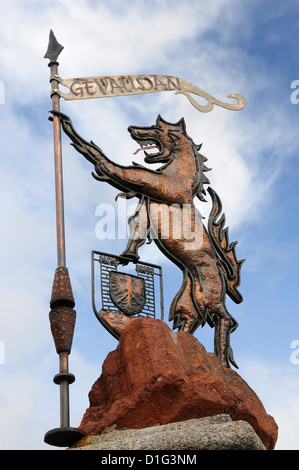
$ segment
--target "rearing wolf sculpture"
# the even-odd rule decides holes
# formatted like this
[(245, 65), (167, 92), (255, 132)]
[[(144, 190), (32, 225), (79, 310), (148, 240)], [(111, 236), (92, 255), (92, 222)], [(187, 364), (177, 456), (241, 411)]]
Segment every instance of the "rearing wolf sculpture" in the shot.
[[(201, 145), (196, 145), (187, 133), (184, 118), (175, 124), (168, 123), (158, 115), (155, 126), (147, 127), (130, 126), (128, 130), (133, 138), (143, 149), (148, 145), (156, 148), (157, 152), (153, 154), (145, 153), (144, 162), (149, 163), (164, 163), (158, 170), (152, 170), (135, 163), (127, 167), (114, 163), (105, 156), (102, 150), (92, 142), (88, 143), (77, 134), (69, 117), (61, 113), (54, 113), (59, 115), (64, 132), (70, 137), (76, 150), (94, 165), (95, 171), (93, 175), (96, 179), (107, 182), (124, 193), (125, 198), (137, 197), (139, 201), (136, 212), (129, 222), (132, 229), (127, 246), (122, 256), (138, 261), (138, 248), (151, 236), (161, 251), (180, 268), (183, 274), (182, 286), (172, 301), (169, 314), (169, 320), (173, 320), (173, 328), (193, 333), (198, 326), (206, 323), (215, 328), (215, 353), (224, 367), (230, 367), (230, 362), (237, 368), (230, 345), (230, 334), (237, 328), (238, 323), (228, 312), (225, 305), (225, 297), (227, 293), (237, 304), (243, 301), (242, 297), (237, 288), (240, 283), (240, 271), (243, 260), (238, 262), (235, 252), (236, 242), (228, 243), (228, 229), (224, 227), (225, 220), (220, 199), (212, 188), (207, 188), (213, 203), (208, 222), (208, 231), (203, 224), (202, 218), (193, 201), (196, 195), (202, 202), (206, 193), (203, 184), (210, 184), (205, 174), (208, 169), (205, 165), (206, 158), (199, 153)], [(175, 227), (168, 220), (177, 220), (184, 233), (174, 237)], [(170, 224), (167, 237), (162, 235), (165, 231), (165, 223)]]

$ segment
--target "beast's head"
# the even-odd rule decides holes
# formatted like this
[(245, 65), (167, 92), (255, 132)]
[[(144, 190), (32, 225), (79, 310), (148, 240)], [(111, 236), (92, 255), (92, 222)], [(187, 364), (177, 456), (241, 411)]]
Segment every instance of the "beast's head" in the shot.
[[(193, 141), (187, 134), (184, 117), (175, 124), (166, 122), (159, 114), (155, 125), (148, 127), (142, 127), (130, 126), (128, 129), (133, 139), (139, 143), (140, 147), (135, 153), (144, 150), (145, 156), (144, 161), (147, 163), (165, 163), (164, 168), (178, 158), (181, 163), (182, 155), (187, 155), (190, 160), (184, 164), (194, 166), (194, 178), (192, 182), (192, 190), (194, 195), (196, 194), (201, 201), (205, 201), (204, 197), (205, 193), (204, 184), (209, 184), (209, 181), (204, 172), (211, 170), (205, 166), (206, 157), (199, 153), (202, 144), (196, 145)], [(150, 148), (152, 153), (147, 153)]]
[[(142, 147), (135, 152), (136, 153), (141, 150), (144, 150), (145, 156), (144, 161), (147, 163), (164, 163), (169, 161), (174, 151), (178, 148), (182, 138), (187, 138), (185, 122), (183, 118), (175, 124), (169, 123), (162, 119), (159, 114), (155, 125), (148, 127), (144, 127), (130, 126), (128, 129), (132, 138)], [(149, 153), (144, 149), (149, 149), (156, 151)]]

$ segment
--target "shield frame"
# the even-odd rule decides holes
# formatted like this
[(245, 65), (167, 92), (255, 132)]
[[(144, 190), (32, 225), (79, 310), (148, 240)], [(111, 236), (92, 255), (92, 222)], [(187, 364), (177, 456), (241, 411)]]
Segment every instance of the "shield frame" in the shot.
[[(138, 317), (149, 317), (164, 320), (163, 278), (162, 271), (162, 267), (155, 264), (144, 262), (139, 260), (136, 262), (131, 259), (95, 250), (91, 251), (92, 289), (92, 305), (95, 316), (99, 321), (115, 338), (119, 339), (119, 335), (115, 331), (106, 321), (100, 312), (107, 312), (117, 315), (121, 313), (124, 318), (131, 319)], [(128, 316), (117, 308), (115, 304), (111, 298), (109, 286), (109, 272), (114, 271), (120, 273), (118, 266), (125, 266), (132, 270), (135, 268), (135, 273), (129, 275), (144, 279), (146, 300), (143, 309), (137, 314)], [(98, 299), (100, 296), (100, 303)]]

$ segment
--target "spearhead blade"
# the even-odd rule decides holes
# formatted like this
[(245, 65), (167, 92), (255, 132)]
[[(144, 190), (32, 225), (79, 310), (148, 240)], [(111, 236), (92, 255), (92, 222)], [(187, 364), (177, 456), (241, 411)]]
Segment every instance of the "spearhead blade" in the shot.
[(58, 42), (52, 30), (50, 30), (49, 38), (49, 42), (47, 51), (44, 57), (44, 58), (48, 58), (51, 62), (56, 62), (59, 55), (63, 49), (64, 47), (58, 43)]

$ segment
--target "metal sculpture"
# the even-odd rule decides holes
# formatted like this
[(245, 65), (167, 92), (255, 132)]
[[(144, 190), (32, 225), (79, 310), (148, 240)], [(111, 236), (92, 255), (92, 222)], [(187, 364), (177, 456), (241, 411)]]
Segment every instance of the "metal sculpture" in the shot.
[[(124, 96), (167, 91), (183, 94), (196, 109), (204, 113), (210, 112), (216, 106), (235, 111), (243, 109), (246, 103), (244, 97), (236, 93), (227, 96), (236, 102), (229, 103), (219, 100), (195, 85), (180, 78), (166, 75), (133, 75), (103, 76), (63, 79), (59, 76), (57, 59), (64, 47), (58, 43), (51, 29), (48, 48), (44, 58), (49, 59), (52, 109), (54, 148), (57, 244), (57, 261), (50, 304), (50, 326), (59, 360), (59, 372), (54, 378), (54, 382), (60, 386), (60, 427), (47, 432), (43, 440), (49, 444), (63, 447), (70, 446), (84, 435), (80, 429), (69, 427), (69, 386), (76, 378), (68, 371), (68, 360), (71, 349), (76, 319), (75, 304), (66, 262), (62, 164), (61, 125), (77, 150), (95, 166), (94, 177), (100, 181), (105, 181), (121, 191), (125, 198), (137, 197), (139, 202), (135, 213), (129, 220), (130, 238), (124, 252), (118, 256), (93, 251), (92, 281), (93, 285), (93, 309), (100, 322), (115, 338), (119, 338), (124, 328), (137, 317), (146, 315), (156, 318), (156, 310), (154, 290), (156, 278), (160, 280), (160, 318), (163, 319), (163, 300), (162, 269), (158, 266), (139, 261), (138, 249), (148, 240), (154, 240), (162, 252), (182, 270), (183, 282), (170, 307), (169, 319), (173, 321), (173, 327), (191, 333), (206, 322), (215, 329), (215, 352), (224, 367), (230, 367), (230, 362), (236, 367), (230, 345), (230, 334), (237, 328), (237, 323), (225, 307), (225, 297), (227, 293), (237, 304), (243, 300), (237, 289), (240, 281), (240, 269), (243, 261), (238, 261), (235, 252), (235, 243), (229, 243), (227, 231), (219, 197), (212, 189), (208, 189), (213, 205), (206, 230), (192, 200), (196, 196), (204, 202), (204, 184), (210, 183), (206, 177), (205, 157), (199, 153), (200, 149), (187, 134), (184, 119), (175, 124), (168, 123), (159, 116), (155, 125), (146, 128), (130, 127), (131, 137), (141, 145), (136, 154), (146, 146), (145, 163), (164, 163), (160, 169), (153, 171), (135, 163), (128, 167), (115, 164), (92, 142), (88, 143), (77, 134), (70, 119), (60, 112), (60, 98), (71, 100)], [(97, 307), (95, 297), (95, 264), (100, 265), (101, 279), (102, 309)], [(119, 265), (131, 265), (135, 267), (135, 275), (118, 271)], [(205, 104), (198, 103), (191, 94), (199, 96), (207, 100)], [(68, 94), (59, 90), (60, 84), (70, 89)], [(148, 154), (149, 149), (158, 150), (155, 154)]]
[[(64, 79), (57, 76), (57, 80), (60, 84), (69, 89), (69, 93), (65, 93), (58, 91), (59, 95), (67, 101), (74, 100), (102, 98), (140, 94), (168, 91), (175, 91), (175, 94), (181, 94), (185, 95), (193, 106), (198, 110), (205, 113), (210, 112), (216, 105), (229, 110), (237, 111), (243, 109), (246, 104), (245, 98), (241, 95), (237, 93), (228, 94), (228, 98), (236, 99), (236, 103), (227, 103), (219, 100), (203, 90), (199, 87), (181, 78), (177, 77), (161, 75), (122, 75), (120, 76), (108, 76), (90, 77), (72, 78)], [(202, 97), (207, 101), (206, 104), (199, 104), (189, 93)]]
[[(97, 318), (104, 327), (117, 339), (119, 339), (124, 328), (137, 318), (142, 317), (159, 318), (164, 320), (163, 292), (162, 269), (159, 265), (138, 261), (138, 263), (132, 261), (132, 259), (96, 251), (92, 251), (92, 303), (94, 312)], [(123, 271), (125, 265), (134, 267), (134, 274)], [(101, 292), (101, 306), (99, 309), (99, 302), (97, 298)]]
[[(230, 342), (230, 335), (238, 326), (237, 322), (228, 312), (225, 303), (226, 293), (238, 304), (243, 300), (238, 290), (242, 261), (237, 260), (235, 249), (236, 242), (229, 244), (228, 229), (224, 228), (225, 220), (224, 215), (220, 216), (222, 208), (219, 197), (211, 187), (207, 188), (213, 203), (207, 230), (203, 224), (201, 216), (194, 204), (195, 195), (203, 202), (206, 194), (204, 185), (210, 183), (205, 174), (208, 169), (205, 165), (206, 158), (199, 152), (201, 145), (196, 145), (187, 133), (184, 118), (173, 124), (165, 121), (159, 115), (154, 126), (148, 127), (130, 126), (128, 130), (133, 138), (145, 152), (145, 163), (164, 163), (158, 170), (152, 170), (135, 163), (127, 167), (119, 165), (107, 158), (101, 149), (92, 142), (88, 143), (77, 134), (69, 117), (59, 112), (53, 111), (54, 116), (59, 117), (64, 131), (71, 139), (76, 150), (94, 165), (95, 171), (93, 175), (97, 180), (107, 182), (122, 192), (126, 198), (137, 197), (139, 201), (133, 220), (133, 228), (127, 247), (121, 256), (137, 262), (139, 257), (138, 250), (148, 238), (153, 239), (161, 251), (180, 268), (183, 274), (182, 285), (172, 301), (169, 314), (169, 320), (173, 321), (173, 328), (193, 333), (198, 326), (206, 323), (215, 328), (215, 353), (224, 367), (230, 367), (230, 363), (238, 367), (234, 360)], [(157, 151), (151, 154), (146, 151), (146, 144)]]
[[(66, 266), (65, 243), (64, 207), (63, 194), (62, 154), (61, 137), (61, 129), (59, 117), (54, 114), (53, 121), (54, 153), (55, 175), (56, 215), (57, 243), (57, 267), (55, 272), (50, 305), (51, 310), (49, 315), (51, 330), (57, 352), (59, 356), (59, 373), (53, 378), (54, 382), (60, 386), (60, 427), (51, 430), (47, 432), (44, 438), (45, 442), (51, 445), (66, 447), (71, 445), (84, 436), (81, 430), (76, 428), (70, 427), (69, 406), (69, 384), (74, 382), (75, 376), (68, 371), (68, 358), (71, 351), (74, 330), (76, 318), (76, 312), (73, 308), (75, 304), (68, 270)], [(56, 39), (52, 31), (50, 32), (48, 49), (44, 57), (50, 60), (49, 65), (51, 72), (51, 93), (53, 112), (59, 112), (60, 108), (58, 91), (58, 83), (56, 79), (58, 71), (58, 64), (57, 59), (63, 48)]]

